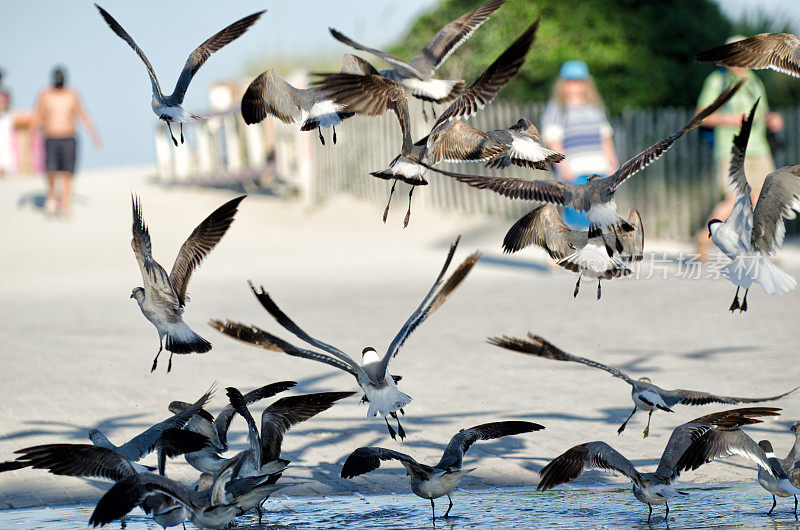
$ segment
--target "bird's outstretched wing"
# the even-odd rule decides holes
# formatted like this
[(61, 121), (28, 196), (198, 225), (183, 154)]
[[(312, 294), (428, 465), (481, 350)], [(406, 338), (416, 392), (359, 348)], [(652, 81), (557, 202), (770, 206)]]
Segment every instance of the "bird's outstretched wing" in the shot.
[(248, 326), (240, 323), (229, 321), (224, 322), (217, 320), (210, 320), (209, 325), (222, 333), (240, 341), (272, 351), (281, 352), (294, 356), (309, 359), (330, 365), (353, 375), (357, 376), (358, 372), (349, 363), (345, 363), (331, 356), (310, 350), (297, 347), (255, 326)]
[(751, 241), (753, 247), (766, 254), (775, 254), (782, 246), (785, 234), (784, 219), (794, 219), (800, 210), (800, 165), (795, 165), (778, 169), (768, 175), (762, 187), (753, 215), (753, 224)]
[(642, 477), (631, 462), (605, 442), (597, 441), (581, 444), (573, 447), (557, 457), (540, 470), (540, 482), (537, 487), (538, 490), (547, 490), (559, 485), (576, 479), (581, 476), (585, 469), (594, 469), (615, 471), (627, 477), (635, 482), (641, 482)]
[(426, 159), (431, 165), (440, 162), (477, 162), (481, 161), (488, 162), (498, 156), (505, 150), (505, 146), (495, 141), (486, 133), (474, 128), (459, 120), (455, 120), (436, 129), (428, 136), (427, 145)]
[(252, 81), (242, 97), (241, 106), (242, 116), (246, 124), (254, 124), (263, 121), (268, 115), (273, 116), (285, 123), (294, 123), (301, 120), (303, 109), (298, 98), (301, 91), (284, 80), (273, 68), (262, 73)]
[(193, 77), (202, 65), (207, 61), (211, 54), (219, 50), (242, 35), (259, 19), (266, 10), (262, 10), (245, 17), (231, 24), (202, 43), (189, 55), (172, 93), (168, 98), (169, 103), (181, 105), (187, 89)]
[(149, 231), (143, 220), (140, 199), (132, 194), (132, 205), (133, 217), (131, 245), (142, 275), (145, 296), (150, 302), (159, 306), (165, 314), (175, 313), (181, 305), (180, 300), (171, 283), (169, 277), (163, 267), (153, 259)]
[(427, 478), (435, 472), (432, 467), (420, 463), (407, 454), (388, 449), (377, 447), (361, 447), (352, 452), (346, 460), (342, 468), (341, 475), (342, 478), (352, 478), (372, 471), (380, 467), (380, 462), (388, 460), (396, 460), (400, 461), (409, 473), (422, 478)]
[(127, 43), (142, 60), (146, 68), (151, 81), (153, 93), (158, 95), (158, 98), (163, 101), (164, 97), (155, 73), (153, 68), (145, 54), (132, 38), (110, 14), (97, 4), (95, 6), (113, 32)]
[(337, 40), (351, 47), (374, 55), (388, 63), (398, 70), (418, 79), (424, 79), (426, 76), (424, 72), (420, 71), (411, 64), (387, 52), (373, 48), (368, 47), (354, 41), (334, 28), (328, 27), (330, 34)]
[[(546, 204), (536, 208), (522, 217), (512, 226), (504, 237), (503, 246), (504, 253), (512, 253), (531, 245), (536, 245), (546, 250), (551, 258), (560, 260), (574, 253), (577, 246), (572, 235), (574, 232), (563, 221), (555, 206)], [(588, 241), (588, 234), (584, 239)]]
[[(273, 396), (297, 385), (296, 381), (282, 381), (269, 384), (246, 393), (243, 396), (246, 405), (250, 405), (259, 401)], [(227, 433), (231, 422), (236, 412), (233, 405), (229, 404), (219, 412), (213, 423), (215, 430), (224, 449), (227, 449)]]
[(18, 455), (17, 460), (27, 466), (37, 469), (44, 469), (56, 475), (103, 478), (116, 481), (138, 474), (131, 462), (116, 450), (100, 447), (89, 444), (45, 444), (26, 448), (15, 451)]
[(677, 404), (690, 405), (704, 405), (712, 403), (730, 404), (732, 405), (746, 403), (756, 403), (777, 400), (794, 392), (800, 387), (796, 387), (789, 391), (775, 396), (757, 398), (741, 397), (717, 395), (705, 392), (681, 389), (661, 391), (660, 394), (667, 405), (671, 407)]
[(284, 328), (305, 342), (319, 348), (335, 357), (348, 365), (357, 372), (363, 372), (359, 364), (355, 362), (352, 358), (338, 348), (313, 338), (289, 318), (277, 305), (263, 287), (260, 287), (260, 291), (256, 289), (252, 283), (248, 282), (251, 289), (258, 300), (267, 312)]
[(440, 116), (432, 128), (433, 131), (441, 124), (453, 118), (470, 116), (488, 104), (507, 83), (516, 76), (525, 61), (525, 57), (531, 46), (541, 19), (538, 19), (486, 69)]
[(248, 426), (248, 440), (250, 447), (250, 452), (253, 456), (256, 469), (260, 469), (263, 461), (261, 447), (261, 439), (256, 422), (249, 411), (245, 398), (237, 388), (233, 387), (227, 387), (226, 392), (231, 405), (238, 414), (244, 418)]
[(191, 275), (205, 257), (220, 241), (232, 224), (239, 205), (246, 195), (242, 195), (227, 202), (213, 212), (196, 227), (180, 248), (170, 274), (170, 282), (178, 297), (181, 306), (185, 305), (186, 291)]
[(442, 282), (460, 240), (460, 235), (449, 249), (444, 265), (432, 286), (422, 301), (402, 327), (393, 340), (382, 359), (379, 373), (386, 375), (389, 363), (416, 328), (426, 320), (428, 316), (437, 310), (455, 290), (466, 277), (480, 258), (480, 252), (475, 252), (464, 260), (443, 285)]
[(701, 125), (704, 120), (727, 103), (734, 94), (738, 91), (745, 81), (741, 80), (725, 90), (708, 106), (695, 115), (688, 123), (670, 136), (654, 144), (622, 164), (615, 173), (605, 178), (612, 191), (633, 175), (642, 170), (658, 159), (682, 136), (686, 133)]
[(505, 0), (491, 0), (477, 8), (463, 15), (444, 26), (418, 54), (409, 62), (416, 70), (429, 76), (445, 62), (449, 56), (471, 36), (495, 11), (501, 7)]
[(461, 468), (463, 457), (472, 444), (479, 440), (485, 440), (494, 439), (506, 436), (527, 433), (544, 429), (545, 427), (536, 423), (525, 421), (501, 421), (483, 424), (467, 429), (463, 429), (453, 436), (445, 450), (441, 459), (434, 467), (438, 469), (455, 470)]
[(782, 33), (763, 33), (742, 40), (707, 50), (697, 54), (696, 59), (700, 62), (714, 62), (721, 66), (745, 68), (750, 69), (762, 69), (767, 68), (796, 77), (800, 77), (800, 38), (792, 34)]
[(619, 378), (632, 385), (636, 382), (622, 370), (593, 361), (589, 359), (570, 354), (561, 350), (540, 336), (528, 333), (528, 339), (522, 339), (504, 336), (502, 337), (491, 337), (486, 341), (490, 344), (514, 351), (526, 354), (554, 360), (575, 362), (606, 371), (615, 377)]
[(280, 458), (282, 442), (285, 431), (298, 423), (305, 421), (330, 408), (339, 400), (352, 396), (356, 392), (324, 392), (285, 397), (275, 402), (265, 409), (261, 418), (261, 438), (263, 462), (268, 462)]
[(183, 428), (190, 419), (202, 409), (205, 404), (211, 397), (214, 391), (213, 386), (195, 402), (191, 406), (167, 419), (154, 425), (130, 440), (118, 448), (119, 452), (131, 461), (136, 461), (155, 449), (160, 438), (163, 432), (170, 428)]

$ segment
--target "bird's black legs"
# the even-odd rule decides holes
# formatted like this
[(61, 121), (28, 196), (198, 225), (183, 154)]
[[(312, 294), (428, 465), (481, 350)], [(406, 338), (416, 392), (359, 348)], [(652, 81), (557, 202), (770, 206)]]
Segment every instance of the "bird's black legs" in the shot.
[(387, 427), (390, 435), (393, 440), (397, 440), (396, 439), (397, 434), (394, 428), (389, 424), (388, 419), (389, 418), (384, 417), (386, 424)]
[(770, 515), (776, 506), (776, 498), (774, 494), (772, 495), (773, 499), (773, 503), (772, 506), (768, 512), (767, 515)]
[(165, 123), (167, 124), (171, 139), (176, 147), (178, 146), (178, 143), (175, 137), (172, 132), (170, 122), (168, 121)]
[(332, 133), (333, 131), (332, 137), (332, 139), (334, 146), (337, 142), (337, 137), (335, 127), (336, 126), (332, 126)]
[(635, 406), (634, 408), (630, 415), (629, 416), (619, 428), (618, 431), (618, 435), (621, 435), (624, 430), (625, 430), (626, 426), (629, 421), (633, 416), (636, 413), (637, 409)]
[(151, 373), (154, 372), (157, 366), (158, 357), (163, 349), (163, 342), (160, 336), (159, 340), (160, 344), (159, 349), (155, 358), (154, 358), (151, 370)]
[(649, 512), (648, 515), (647, 522), (650, 523), (652, 514), (652, 505), (648, 503)]
[(385, 210), (383, 214), (383, 222), (385, 223), (387, 219), (389, 209), (391, 201), (397, 182), (397, 180), (394, 180), (391, 188), (389, 197)]
[(182, 129), (182, 121), (180, 124), (180, 143), (183, 144), (184, 142), (184, 137)]
[(171, 372), (172, 362), (173, 352), (170, 352), (170, 355), (168, 363), (168, 368), (167, 373)]
[(399, 436), (401, 441), (403, 441), (406, 436), (406, 434), (402, 426), (396, 413), (391, 411), (390, 415), (395, 419), (397, 423), (397, 427), (398, 435)]
[(669, 508), (668, 503), (665, 503), (666, 510), (665, 513), (665, 521), (666, 523), (668, 518), (669, 512)]
[(183, 526), (183, 530), (186, 530), (185, 524), (185, 520), (182, 524)]
[(739, 298), (739, 287), (737, 287), (736, 293), (733, 301), (729, 309), (733, 313), (736, 309), (740, 309)]
[(258, 515), (258, 521), (259, 525), (261, 524), (262, 520), (262, 513), (263, 513), (260, 505), (256, 507), (256, 508)]
[(431, 109), (434, 121), (435, 120), (437, 119), (437, 116), (434, 104), (435, 103), (431, 102)]
[(601, 281), (598, 277), (597, 294), (597, 300), (600, 300), (601, 296)]
[(794, 514), (797, 519), (797, 512), (798, 500), (796, 494), (794, 497)]
[(574, 298), (577, 297), (579, 290), (582, 274), (579, 273), (579, 276), (574, 289), (573, 296)]
[(432, 519), (434, 522), (435, 525), (435, 508), (433, 499), (430, 499), (431, 506), (432, 512)]
[(649, 434), (650, 421), (653, 413), (654, 409), (652, 409), (649, 411), (647, 424), (643, 432), (643, 438), (646, 438)]
[(406, 215), (404, 219), (404, 227), (405, 229), (408, 225), (410, 219), (411, 211), (411, 205), (412, 195), (415, 188), (415, 186), (412, 186), (410, 191), (409, 194), (409, 200), (408, 209)]
[(453, 503), (452, 499), (448, 493), (449, 504), (448, 508), (444, 515), (444, 518), (448, 518), (449, 516), (450, 511), (453, 505)]
[(325, 141), (321, 131), (321, 127), (318, 126), (318, 132), (319, 138), (323, 146), (325, 145)]
[(741, 305), (740, 312), (748, 311), (747, 310), (747, 295), (749, 291), (749, 288), (745, 290), (745, 291)]

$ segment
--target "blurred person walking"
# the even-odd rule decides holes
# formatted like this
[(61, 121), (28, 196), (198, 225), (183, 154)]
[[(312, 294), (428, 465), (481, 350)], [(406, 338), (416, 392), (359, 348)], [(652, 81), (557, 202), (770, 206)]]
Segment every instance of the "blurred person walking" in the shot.
[[(767, 175), (776, 169), (767, 137), (767, 131), (778, 132), (783, 129), (784, 123), (782, 116), (776, 112), (770, 112), (764, 85), (754, 72), (740, 67), (716, 68), (705, 80), (698, 99), (697, 106), (698, 111), (712, 101), (728, 86), (744, 78), (745, 83), (723, 108), (706, 119), (702, 125), (713, 128), (713, 146), (716, 169), (716, 184), (719, 190), (724, 191), (724, 199), (716, 204), (710, 214), (709, 219), (727, 219), (732, 212), (735, 200), (735, 192), (728, 179), (730, 159), (734, 136), (738, 133), (743, 119), (749, 112), (756, 101), (760, 99), (753, 122), (745, 157), (744, 170), (752, 191), (752, 203), (756, 204), (763, 184)], [(705, 262), (712, 242), (705, 225), (696, 234), (697, 249), (700, 261)], [(726, 44), (744, 40), (744, 36), (739, 35), (728, 38)]]
[[(541, 119), (542, 127), (542, 136), (548, 148), (564, 154), (567, 158), (555, 166), (558, 177), (564, 181), (574, 184), (587, 183), (588, 176), (594, 174), (607, 176), (618, 168), (618, 160), (612, 140), (613, 131), (607, 119), (603, 104), (585, 62), (577, 60), (571, 60), (563, 63), (560, 68), (559, 77), (554, 86), (552, 96), (545, 108)], [(586, 215), (566, 206), (563, 213), (564, 221), (574, 228), (587, 228), (589, 224)]]
[(15, 162), (12, 145), (12, 137), (13, 123), (10, 112), (10, 94), (2, 82), (3, 73), (0, 69), (0, 177), (15, 172)]
[[(66, 74), (64, 68), (56, 67), (52, 74), (52, 86), (42, 91), (39, 95), (31, 123), (30, 141), (33, 148), (37, 131), (41, 126), (45, 139), (45, 161), (48, 189), (45, 208), (48, 213), (65, 214), (69, 212), (72, 190), (72, 179), (75, 167), (77, 150), (76, 131), (76, 122), (78, 118), (91, 136), (95, 147), (101, 146), (101, 139), (88, 115), (84, 110), (77, 92), (65, 86)], [(56, 186), (56, 178), (61, 175), (60, 191)]]

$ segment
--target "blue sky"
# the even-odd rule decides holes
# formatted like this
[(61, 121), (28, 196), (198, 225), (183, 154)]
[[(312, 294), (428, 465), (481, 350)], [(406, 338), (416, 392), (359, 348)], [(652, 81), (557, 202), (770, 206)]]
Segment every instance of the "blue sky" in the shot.
[[(279, 1), (235, 0), (231, 1), (101, 0), (101, 4), (125, 27), (147, 54), (166, 91), (171, 91), (179, 71), (191, 50), (202, 41), (231, 22), (260, 9), (268, 8), (268, 13), (244, 36), (212, 56), (195, 77), (187, 94), (186, 108), (197, 111), (206, 108), (208, 89), (213, 81), (241, 77), (247, 65), (262, 63), (263, 69), (270, 68), (267, 58), (280, 56), (284, 65), (296, 57), (335, 57), (347, 49), (328, 35), (327, 26), (334, 26), (360, 41), (377, 46), (389, 44), (401, 36), (419, 13), (434, 6), (437, 0), (309, 0)], [(141, 164), (153, 162), (152, 132), (155, 118), (150, 109), (150, 85), (143, 66), (126, 44), (115, 36), (105, 24), (89, 0), (18, 0), (4, 3), (0, 26), (0, 66), (5, 74), (4, 83), (11, 89), (14, 109), (31, 109), (39, 89), (47, 84), (52, 66), (64, 64), (69, 72), (68, 82), (78, 88), (105, 141), (102, 149), (96, 152), (89, 144), (88, 138), (82, 137), (81, 160), (83, 167)], [(798, 27), (797, 0), (725, 0), (720, 3), (727, 12), (737, 15), (760, 8), (779, 17), (781, 12)]]

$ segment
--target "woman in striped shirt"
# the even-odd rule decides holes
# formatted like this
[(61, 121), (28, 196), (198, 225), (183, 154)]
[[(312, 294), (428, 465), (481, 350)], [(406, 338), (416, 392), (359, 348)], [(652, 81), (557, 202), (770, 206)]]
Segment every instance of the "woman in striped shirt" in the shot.
[[(601, 99), (590, 76), (587, 65), (582, 61), (566, 61), (562, 66), (551, 97), (544, 110), (542, 117), (542, 136), (549, 149), (566, 154), (566, 159), (555, 166), (558, 177), (567, 182), (578, 184), (586, 182), (588, 176), (595, 174), (605, 176), (617, 169), (618, 161), (612, 139), (612, 129), (607, 119)], [(577, 228), (588, 227), (588, 221), (585, 215), (570, 208), (565, 208), (563, 220)]]

